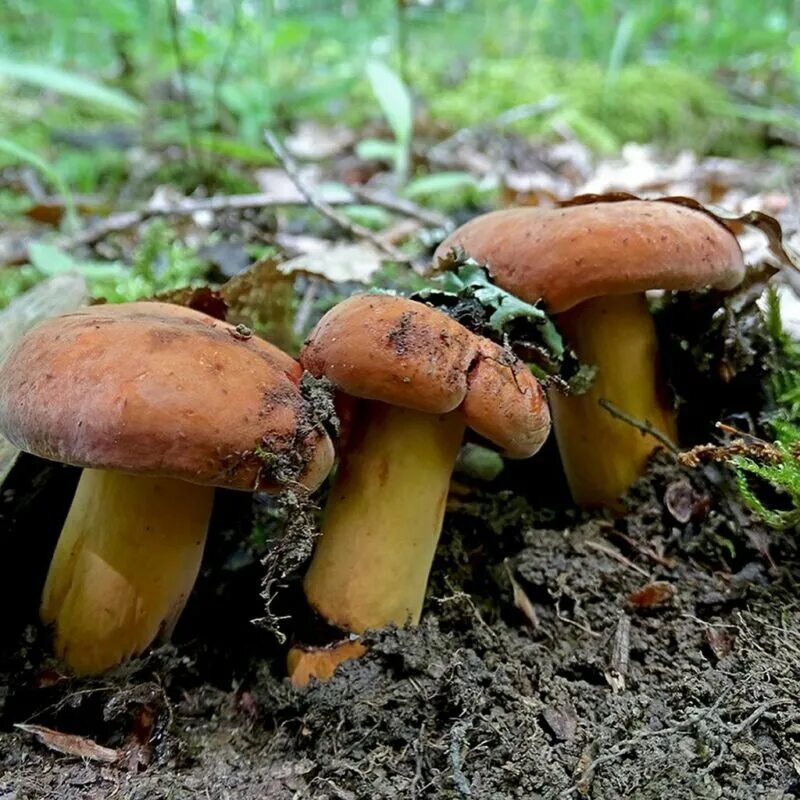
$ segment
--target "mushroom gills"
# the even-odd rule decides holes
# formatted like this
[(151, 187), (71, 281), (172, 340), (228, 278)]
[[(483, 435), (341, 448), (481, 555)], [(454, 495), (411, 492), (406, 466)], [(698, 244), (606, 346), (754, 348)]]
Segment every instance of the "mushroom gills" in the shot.
[(661, 374), (656, 330), (643, 293), (605, 297), (588, 300), (557, 316), (557, 323), (581, 361), (598, 367), (593, 385), (586, 394), (567, 396), (553, 388), (549, 392), (554, 430), (573, 498), (582, 507), (608, 507), (614, 510), (622, 510), (620, 499), (642, 473), (652, 452), (662, 444), (653, 436), (612, 415), (600, 402), (604, 398), (616, 409), (662, 433), (671, 441), (676, 440), (676, 421)]
[(419, 622), (430, 570), (442, 526), (451, 475), (465, 430), (464, 420), (458, 411), (437, 415), (401, 408), (374, 401), (362, 401), (328, 499), (319, 540), (304, 585), (308, 602), (326, 621), (354, 634), (392, 624), (402, 626)]
[(54, 625), (56, 654), (77, 674), (98, 674), (141, 652), (159, 636), (168, 637), (181, 613), (199, 571), (214, 497), (214, 488), (168, 478), (143, 476), (103, 470), (84, 469), (53, 557), (43, 593), (41, 615), (43, 622)]

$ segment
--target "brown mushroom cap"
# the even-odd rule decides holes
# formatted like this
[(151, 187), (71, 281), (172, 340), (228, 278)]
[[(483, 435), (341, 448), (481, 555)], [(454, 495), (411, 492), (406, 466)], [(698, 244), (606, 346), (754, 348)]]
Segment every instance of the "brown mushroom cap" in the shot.
[(650, 289), (695, 290), (710, 287), (729, 289), (741, 282), (745, 270), (742, 252), (733, 233), (707, 213), (670, 202), (659, 201), (627, 200), (612, 202), (597, 202), (560, 208), (521, 208), (497, 211), (477, 217), (452, 233), (437, 249), (434, 259), (441, 259), (457, 248), (485, 266), (499, 285), (530, 303), (542, 298), (550, 311), (560, 313), (588, 299), (607, 295), (630, 294)]
[(293, 359), (267, 342), (242, 334), (233, 326), (184, 307), (154, 302), (95, 306), (46, 321), (32, 330), (18, 343), (0, 368), (0, 429), (20, 449), (67, 464), (182, 479), (194, 483), (246, 490), (275, 488), (290, 479), (315, 489), (329, 472), (334, 457), (331, 441), (315, 422), (312, 410), (297, 388), (303, 371)]
[(549, 413), (541, 387), (527, 368), (490, 340), (476, 335), (442, 312), (417, 302), (398, 297), (377, 294), (354, 296), (339, 304), (324, 315), (307, 339), (299, 358), (303, 367), (317, 377), (326, 377), (345, 394), (434, 414), (447, 413), (460, 407), (468, 426), (497, 445), (510, 457), (523, 458), (534, 454), (545, 440), (549, 431)]

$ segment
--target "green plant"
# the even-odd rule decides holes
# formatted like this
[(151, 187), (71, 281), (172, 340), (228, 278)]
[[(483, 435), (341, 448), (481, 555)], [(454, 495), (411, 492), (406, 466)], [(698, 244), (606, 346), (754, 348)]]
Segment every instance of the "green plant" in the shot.
[(765, 314), (768, 330), (775, 344), (775, 366), (770, 382), (773, 408), (766, 423), (773, 437), (772, 442), (751, 435), (717, 448), (708, 448), (707, 453), (712, 459), (725, 462), (733, 468), (737, 487), (745, 504), (770, 527), (785, 530), (800, 525), (800, 344), (789, 335), (782, 323), (778, 293), (773, 285), (767, 288)]
[(76, 258), (50, 245), (34, 242), (29, 246), (30, 263), (17, 268), (0, 269), (0, 308), (4, 307), (15, 297), (48, 277), (67, 272), (78, 272), (86, 278), (92, 296), (113, 303), (129, 302), (172, 290), (202, 283), (207, 267), (191, 250), (178, 240), (175, 234), (163, 220), (155, 220), (143, 229), (142, 239), (133, 254), (131, 266), (118, 262), (102, 262)]
[[(776, 437), (773, 443), (758, 441), (753, 447), (750, 455), (740, 454), (731, 456), (730, 463), (735, 471), (737, 487), (747, 506), (759, 517), (771, 527), (782, 530), (800, 525), (800, 427), (784, 421), (776, 421), (773, 425)], [(760, 497), (758, 487), (753, 477), (770, 487), (773, 496), (769, 503)], [(787, 508), (772, 507), (781, 502), (782, 497)]]
[(380, 106), (384, 116), (394, 136), (394, 142), (371, 139), (361, 141), (357, 148), (359, 155), (366, 159), (372, 158), (390, 161), (393, 165), (396, 181), (399, 186), (404, 185), (408, 179), (413, 128), (413, 104), (409, 90), (398, 74), (383, 62), (373, 60), (367, 63), (366, 72), (373, 92)]

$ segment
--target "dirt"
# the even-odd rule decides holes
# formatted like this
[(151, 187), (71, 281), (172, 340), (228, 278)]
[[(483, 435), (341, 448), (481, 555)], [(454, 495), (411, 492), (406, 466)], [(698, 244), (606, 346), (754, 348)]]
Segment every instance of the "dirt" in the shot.
[[(800, 570), (793, 538), (768, 533), (743, 514), (719, 472), (688, 473), (664, 455), (630, 496), (630, 513), (619, 520), (552, 507), (558, 492), (524, 499), (507, 488), (531, 483), (531, 474), (518, 464), (488, 485), (457, 478), (420, 628), (373, 635), (366, 656), (343, 667), (330, 682), (295, 691), (284, 678), (286, 645), (249, 621), (263, 613), (259, 537), (241, 538), (253, 526), (250, 499), (241, 494), (221, 493), (201, 578), (172, 644), (98, 681), (67, 680), (47, 658), (47, 637), (35, 623), (37, 592), (77, 473), (25, 457), (10, 478), (2, 502), (4, 615), (0, 668), (0, 798), (276, 798), (623, 798), (787, 798), (800, 796), (800, 715), (798, 711), (800, 620), (794, 585)], [(13, 726), (21, 722), (90, 739), (121, 754), (119, 764), (60, 754)], [(280, 616), (302, 606), (297, 577), (284, 581), (272, 608)], [(281, 515), (271, 501), (256, 499), (260, 536), (275, 537)], [(549, 470), (546, 453), (535, 470)], [(282, 625), (291, 640), (292, 618)]]

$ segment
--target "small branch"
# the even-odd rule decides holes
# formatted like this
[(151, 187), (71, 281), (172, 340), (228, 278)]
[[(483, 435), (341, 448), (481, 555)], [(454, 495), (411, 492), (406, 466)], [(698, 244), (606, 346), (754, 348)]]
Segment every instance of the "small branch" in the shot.
[(501, 128), (520, 121), (536, 117), (554, 110), (562, 104), (561, 96), (549, 95), (538, 101), (519, 105), (505, 110), (489, 121), (466, 127), (460, 129), (450, 136), (435, 145), (427, 152), (431, 161), (446, 166), (453, 166), (451, 159), (447, 158), (445, 154), (448, 149), (466, 142), (483, 132), (490, 131), (494, 128)]
[[(216, 213), (227, 211), (279, 207), (306, 206), (306, 199), (299, 191), (295, 193), (259, 193), (236, 195), (223, 195), (204, 198), (184, 198), (174, 202), (152, 201), (137, 210), (117, 212), (87, 227), (76, 235), (57, 237), (51, 243), (63, 251), (94, 244), (109, 235), (132, 228), (153, 216), (188, 216), (205, 211)], [(0, 267), (28, 262), (28, 247), (25, 245), (0, 254)], [(348, 205), (354, 202), (355, 194), (337, 189), (321, 195), (327, 205)], [(382, 198), (373, 204), (389, 208), (388, 199)], [(393, 210), (404, 214), (397, 205)]]
[(167, 6), (171, 40), (174, 54), (177, 64), (183, 98), (183, 106), (186, 123), (188, 148), (197, 167), (201, 165), (197, 134), (194, 117), (194, 110), (189, 87), (189, 70), (180, 41), (180, 31), (179, 12), (177, 6), (177, 0), (167, 0)]
[(619, 409), (608, 400), (602, 398), (598, 401), (600, 406), (610, 413), (614, 417), (630, 425), (638, 430), (643, 434), (649, 435), (656, 439), (671, 453), (676, 455), (680, 452), (674, 443), (670, 441), (668, 437), (660, 431), (654, 428), (649, 422), (639, 420), (627, 414)]
[(312, 207), (343, 230), (358, 238), (368, 241), (394, 261), (405, 264), (411, 264), (410, 257), (386, 242), (367, 228), (351, 221), (334, 209), (331, 205), (314, 193), (302, 177), (297, 166), (272, 130), (265, 129), (264, 136), (266, 142), (297, 189)]
[(730, 692), (723, 691), (713, 705), (687, 717), (682, 721), (667, 727), (656, 730), (646, 730), (628, 739), (621, 741), (614, 745), (608, 753), (598, 757), (582, 770), (575, 784), (562, 792), (560, 797), (568, 797), (578, 792), (583, 793), (583, 789), (587, 788), (598, 767), (617, 760), (635, 748), (643, 740), (648, 738), (665, 736), (688, 729), (712, 715), (719, 707)]
[(628, 672), (630, 656), (630, 631), (631, 625), (630, 618), (623, 612), (618, 621), (610, 662), (605, 674), (606, 679), (613, 691), (617, 693), (625, 690)]
[(649, 580), (651, 575), (645, 570), (631, 561), (621, 553), (612, 547), (600, 542), (592, 541), (586, 541), (585, 546), (602, 553), (617, 561), (624, 566), (638, 573)]
[(348, 186), (348, 190), (357, 198), (367, 203), (410, 218), (418, 220), (426, 225), (443, 228), (449, 231), (455, 227), (453, 220), (449, 217), (436, 211), (424, 208), (406, 199), (378, 191), (359, 186)]
[(453, 727), (450, 734), (449, 761), (454, 785), (461, 796), (467, 798), (472, 797), (472, 792), (470, 783), (463, 771), (462, 759), (460, 750), (465, 738), (468, 727), (468, 723), (459, 720)]

